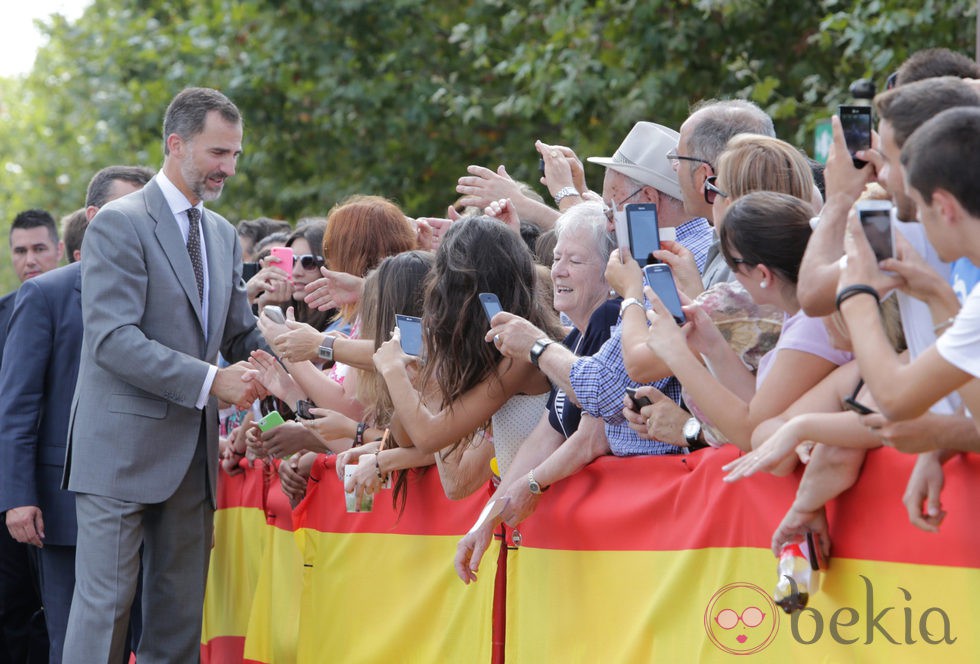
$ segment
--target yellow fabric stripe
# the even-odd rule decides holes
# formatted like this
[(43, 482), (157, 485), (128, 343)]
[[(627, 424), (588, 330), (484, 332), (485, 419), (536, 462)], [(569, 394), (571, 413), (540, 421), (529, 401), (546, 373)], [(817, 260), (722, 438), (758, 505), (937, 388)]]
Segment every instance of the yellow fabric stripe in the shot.
[(202, 642), (207, 643), (210, 639), (221, 636), (245, 636), (248, 625), (249, 616), (259, 574), (260, 557), (256, 553), (264, 549), (269, 530), (263, 510), (253, 507), (238, 507), (218, 510), (215, 514), (215, 545), (211, 552), (204, 607), (202, 635)]
[[(451, 565), (459, 536), (420, 536), (377, 534), (336, 534), (307, 530), (297, 534), (304, 539), (304, 574), (297, 660), (301, 664), (317, 662), (488, 662), (490, 658), (493, 587), (493, 572), (487, 572), (477, 585), (464, 586), (456, 577)], [(483, 565), (489, 570), (495, 569), (494, 555), (489, 554)]]
[[(823, 588), (811, 598), (810, 609), (801, 615), (797, 631), (804, 642), (814, 639), (816, 619), (822, 623), (821, 637), (809, 646), (795, 640), (790, 618), (749, 587), (731, 588), (717, 596), (711, 613), (730, 608), (740, 614), (747, 606), (758, 605), (767, 615), (762, 624), (753, 629), (723, 630), (712, 624), (712, 633), (726, 652), (709, 638), (705, 624), (706, 609), (720, 590), (733, 583), (754, 584), (768, 597), (776, 583), (776, 560), (767, 549), (725, 548), (667, 552), (602, 551), (566, 551), (523, 548), (511, 552), (509, 563), (506, 656), (508, 662), (560, 661), (567, 662), (731, 662), (733, 656), (763, 645), (768, 635), (774, 633), (771, 643), (746, 658), (761, 661), (850, 662), (975, 662), (980, 649), (977, 600), (980, 595), (980, 571), (976, 569), (841, 559), (833, 559), (831, 571), (822, 573)], [(923, 641), (919, 623), (924, 613), (932, 640), (943, 639), (943, 621), (938, 608), (949, 617), (952, 644), (929, 645)], [(891, 644), (883, 633), (873, 627), (868, 608), (869, 583), (874, 615), (881, 615), (878, 623), (899, 645)], [(840, 639), (858, 639), (853, 645), (836, 642), (831, 625), (837, 610), (836, 633)], [(739, 633), (746, 635), (743, 643), (735, 641)]]
[(291, 664), (296, 661), (296, 646), (299, 635), (300, 604), (299, 599), (302, 586), (302, 560), (293, 532), (270, 527), (265, 549), (261, 557), (259, 575), (252, 604), (244, 650), (244, 658), (270, 664)]

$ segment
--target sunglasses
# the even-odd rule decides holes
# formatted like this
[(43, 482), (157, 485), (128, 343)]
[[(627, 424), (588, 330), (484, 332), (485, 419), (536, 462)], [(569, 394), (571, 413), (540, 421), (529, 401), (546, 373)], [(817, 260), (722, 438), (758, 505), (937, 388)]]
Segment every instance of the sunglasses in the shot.
[(731, 609), (723, 609), (715, 618), (716, 623), (723, 629), (728, 630), (735, 628), (740, 620), (747, 628), (753, 628), (761, 624), (765, 618), (765, 614), (757, 607), (752, 606), (745, 608), (741, 615)]
[(704, 199), (708, 205), (713, 205), (717, 196), (728, 198), (729, 194), (716, 186), (717, 176), (710, 176), (705, 179), (704, 186)]
[(308, 270), (314, 270), (324, 265), (324, 257), (310, 254), (306, 254), (304, 255), (296, 256), (296, 262), (300, 264), (303, 269)]

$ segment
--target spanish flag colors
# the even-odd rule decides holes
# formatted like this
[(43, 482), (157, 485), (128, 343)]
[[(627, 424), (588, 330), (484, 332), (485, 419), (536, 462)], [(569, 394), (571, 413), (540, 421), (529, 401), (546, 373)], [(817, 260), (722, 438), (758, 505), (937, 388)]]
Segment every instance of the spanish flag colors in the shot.
[[(275, 479), (263, 483), (261, 467), (232, 478), (223, 475), (205, 613), (202, 659), (212, 662), (464, 662), (512, 661), (628, 662), (755, 661), (858, 662), (975, 662), (980, 651), (980, 530), (976, 526), (980, 495), (980, 456), (963, 454), (947, 462), (943, 506), (949, 513), (938, 535), (912, 528), (900, 499), (915, 459), (886, 448), (869, 453), (857, 485), (827, 506), (834, 556), (807, 608), (791, 617), (772, 604), (777, 562), (769, 549), (771, 536), (794, 496), (798, 478), (753, 477), (734, 484), (722, 483), (721, 467), (738, 453), (731, 447), (674, 457), (603, 458), (549, 490), (532, 516), (519, 526), (518, 547), (507, 552), (507, 581), (495, 591), (492, 572), (499, 563), (495, 546), (485, 554), (478, 583), (464, 587), (451, 569), (457, 541), (474, 521), (487, 497), (485, 491), (457, 503), (445, 499), (436, 471), (410, 474), (407, 506), (400, 519), (386, 490), (376, 497), (373, 513), (347, 514), (332, 458), (321, 457), (315, 465), (306, 499), (290, 515)], [(499, 624), (507, 623), (504, 650), (492, 649), (494, 612)]]

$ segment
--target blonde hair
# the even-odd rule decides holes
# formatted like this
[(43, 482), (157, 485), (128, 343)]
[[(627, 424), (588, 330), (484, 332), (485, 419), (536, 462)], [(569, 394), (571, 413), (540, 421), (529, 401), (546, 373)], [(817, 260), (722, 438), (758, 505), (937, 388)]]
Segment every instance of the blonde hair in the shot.
[(717, 168), (719, 186), (729, 194), (731, 201), (752, 192), (769, 191), (787, 194), (809, 203), (813, 197), (814, 183), (811, 169), (804, 155), (790, 144), (776, 138), (754, 134), (739, 134), (731, 139), (718, 161)]

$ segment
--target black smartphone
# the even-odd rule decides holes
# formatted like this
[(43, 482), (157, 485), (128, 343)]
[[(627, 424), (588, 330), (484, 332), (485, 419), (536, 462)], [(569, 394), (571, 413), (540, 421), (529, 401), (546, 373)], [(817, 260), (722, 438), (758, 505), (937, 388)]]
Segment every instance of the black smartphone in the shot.
[(642, 203), (638, 204), (626, 204), (625, 209), (631, 254), (641, 267), (658, 261), (651, 256), (652, 252), (660, 249), (660, 243), (656, 205), (651, 203)]
[(870, 106), (859, 106), (841, 105), (838, 109), (838, 113), (841, 123), (847, 147), (856, 168), (863, 168), (868, 162), (853, 157), (856, 151), (870, 149), (871, 145), (872, 119)]
[(246, 283), (253, 278), (258, 272), (260, 268), (259, 263), (255, 262), (244, 262), (242, 269), (242, 278)]
[(858, 402), (853, 396), (849, 396), (842, 399), (842, 406), (859, 414), (860, 415), (866, 415), (873, 414), (875, 411)]
[(684, 324), (686, 319), (670, 266), (664, 263), (648, 264), (644, 269), (645, 276), (648, 284), (667, 308), (678, 325)]
[(649, 405), (653, 402), (648, 397), (644, 396), (637, 397), (636, 394), (637, 388), (632, 388), (632, 387), (625, 390), (632, 403), (632, 410), (639, 412), (642, 407)]
[(495, 315), (503, 310), (497, 295), (493, 293), (485, 293), (479, 293), (479, 298), (487, 317), (488, 323), (490, 322), (494, 315)]
[(302, 399), (297, 402), (297, 409), (296, 414), (300, 419), (311, 420), (316, 418), (309, 410), (316, 405), (313, 402), (308, 400)]
[(881, 261), (894, 256), (894, 247), (892, 231), (891, 216), (892, 205), (890, 201), (874, 200), (859, 200), (856, 204), (856, 209), (864, 232), (875, 254), (877, 260)]
[(545, 175), (545, 163), (543, 157), (542, 157), (540, 158), (539, 159), (539, 171), (542, 176)]
[(396, 325), (401, 334), (401, 345), (403, 352), (409, 355), (417, 357), (421, 355), (422, 347), (422, 325), (421, 318), (397, 314), (396, 317)]

